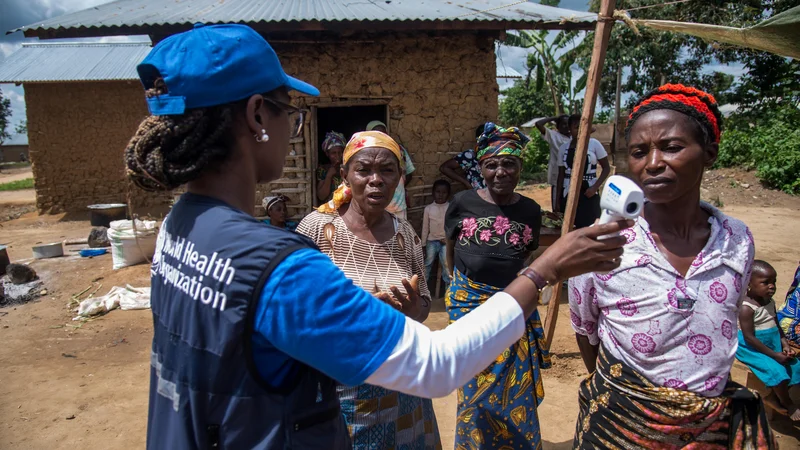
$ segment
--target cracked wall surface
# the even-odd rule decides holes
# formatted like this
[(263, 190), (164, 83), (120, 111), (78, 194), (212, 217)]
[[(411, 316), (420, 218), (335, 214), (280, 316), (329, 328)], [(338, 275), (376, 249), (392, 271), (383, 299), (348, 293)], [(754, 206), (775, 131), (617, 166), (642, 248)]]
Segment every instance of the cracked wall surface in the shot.
[[(81, 212), (86, 210), (87, 205), (101, 203), (126, 203), (129, 185), (125, 176), (124, 149), (147, 113), (141, 84), (133, 81), (91, 82), (25, 84), (30, 152), (35, 185), (37, 210), (42, 213)], [(136, 211), (158, 213), (167, 210), (171, 194), (147, 193), (131, 185), (131, 203)]]
[[(390, 133), (408, 149), (417, 169), (410, 187), (428, 186), (441, 177), (438, 166), (458, 152), (474, 145), (474, 130), (477, 125), (488, 120), (495, 120), (498, 113), (498, 92), (493, 38), (472, 33), (437, 37), (394, 34), (371, 39), (300, 45), (276, 42), (272, 44), (287, 72), (316, 86), (321, 90), (320, 98), (300, 97), (300, 101), (310, 105), (363, 98), (384, 98), (388, 104)], [(409, 197), (412, 223), (419, 225), (423, 206), (433, 201), (429, 188), (411, 191)], [(461, 189), (454, 184), (454, 191)]]

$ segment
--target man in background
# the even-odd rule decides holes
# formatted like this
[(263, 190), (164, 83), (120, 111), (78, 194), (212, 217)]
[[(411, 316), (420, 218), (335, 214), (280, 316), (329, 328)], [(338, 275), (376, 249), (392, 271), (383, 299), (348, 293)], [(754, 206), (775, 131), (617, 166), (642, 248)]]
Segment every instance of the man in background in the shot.
[[(593, 138), (589, 139), (585, 166), (583, 174), (573, 174), (572, 169), (576, 151), (581, 115), (573, 115), (568, 117), (568, 122), (572, 138), (560, 147), (560, 151), (557, 184), (556, 210), (563, 213), (565, 209), (572, 175), (581, 177), (581, 187), (579, 192), (578, 201), (574, 225), (576, 229), (590, 226), (601, 216), (600, 199), (598, 192), (610, 174), (610, 165), (607, 152), (603, 146), (598, 140)], [(602, 169), (598, 177), (598, 166)]]
[[(559, 167), (559, 155), (561, 147), (566, 143), (570, 141), (571, 136), (569, 124), (569, 117), (565, 115), (543, 118), (537, 121), (535, 125), (542, 135), (543, 139), (547, 142), (549, 147), (548, 178), (548, 182), (551, 186), (551, 207), (554, 212), (560, 212), (555, 208), (557, 207), (560, 194), (557, 189), (557, 183)], [(544, 126), (550, 122), (555, 122), (555, 130)]]

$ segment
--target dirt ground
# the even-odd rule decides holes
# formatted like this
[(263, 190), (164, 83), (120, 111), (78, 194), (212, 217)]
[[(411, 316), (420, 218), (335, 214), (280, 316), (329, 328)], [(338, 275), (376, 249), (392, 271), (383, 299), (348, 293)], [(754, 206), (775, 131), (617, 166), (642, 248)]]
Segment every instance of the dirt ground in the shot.
[[(30, 262), (45, 284), (47, 295), (25, 305), (0, 309), (0, 382), (0, 447), (4, 449), (126, 449), (143, 447), (145, 440), (149, 375), (149, 346), (153, 334), (150, 311), (114, 311), (103, 317), (84, 323), (71, 321), (74, 313), (66, 307), (72, 296), (89, 289), (82, 297), (96, 291), (95, 296), (103, 295), (116, 285), (146, 286), (149, 282), (148, 266), (143, 265), (112, 271), (110, 254), (90, 259), (71, 256), (48, 260), (31, 261), (31, 246), (39, 243), (86, 237), (90, 228), (88, 222), (63, 221), (63, 216), (39, 216), (30, 212), (15, 220), (3, 221), (10, 208), (2, 205), (4, 193), (0, 192), (0, 245), (6, 245), (12, 261)], [(799, 259), (793, 227), (800, 222), (800, 199), (761, 188), (751, 174), (732, 171), (712, 171), (707, 176), (705, 197), (716, 196), (725, 212), (746, 222), (751, 228), (757, 242), (757, 257), (770, 261), (778, 269), (778, 299), (785, 293)], [(568, 308), (562, 304), (552, 350), (554, 367), (543, 372), (546, 397), (538, 412), (542, 427), (545, 449), (570, 449), (578, 409), (577, 396), (578, 386), (585, 373), (569, 323)], [(455, 394), (434, 402), (445, 448), (453, 448), (456, 401)], [(783, 449), (800, 448), (800, 429), (777, 415), (772, 421)], [(440, 299), (426, 324), (434, 329), (444, 328), (448, 320)], [(530, 186), (521, 191), (548, 209), (549, 189)], [(735, 365), (733, 373), (736, 380), (743, 383), (745, 371)]]
[(20, 167), (0, 167), (0, 184), (21, 180), (29, 178), (33, 178), (32, 169), (30, 166), (24, 166)]
[[(22, 189), (24, 190), (6, 191), (0, 192), (0, 223), (21, 217), (21, 216), (30, 212), (35, 211), (35, 189)], [(3, 167), (0, 173), (0, 184), (21, 180), (33, 177), (31, 166), (25, 167)]]

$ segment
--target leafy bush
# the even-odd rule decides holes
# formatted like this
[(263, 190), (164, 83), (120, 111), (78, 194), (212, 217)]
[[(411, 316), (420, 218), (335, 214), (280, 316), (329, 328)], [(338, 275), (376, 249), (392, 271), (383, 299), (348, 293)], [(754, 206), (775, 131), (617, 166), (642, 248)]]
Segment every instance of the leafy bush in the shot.
[(749, 170), (756, 169), (756, 175), (765, 185), (792, 194), (800, 194), (800, 122), (795, 105), (785, 105), (764, 113), (758, 118), (733, 117), (730, 121), (730, 128), (723, 132), (717, 164), (718, 167), (741, 167)]
[(549, 147), (547, 143), (537, 135), (538, 136), (531, 136), (531, 140), (527, 145), (523, 153), (523, 173), (531, 175), (536, 174), (546, 173), (549, 160)]

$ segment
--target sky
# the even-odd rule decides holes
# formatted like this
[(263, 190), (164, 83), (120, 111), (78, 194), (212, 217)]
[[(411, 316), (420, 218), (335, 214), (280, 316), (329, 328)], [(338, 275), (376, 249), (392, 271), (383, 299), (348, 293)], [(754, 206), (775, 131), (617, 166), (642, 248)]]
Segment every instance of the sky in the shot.
[[(37, 42), (36, 38), (27, 39), (19, 32), (6, 36), (6, 31), (53, 17), (107, 3), (112, 0), (0, 0), (0, 64), (9, 55), (21, 47), (22, 42)], [(10, 99), (12, 112), (10, 132), (14, 129), (19, 122), (25, 120), (24, 92), (22, 87), (11, 84), (0, 84), (0, 89), (5, 97)], [(527, 72), (526, 65), (528, 50), (500, 45), (497, 50), (497, 64), (513, 68), (523, 74)], [(147, 36), (121, 36), (117, 37), (80, 39), (83, 41), (96, 42), (117, 42), (148, 41)], [(588, 0), (561, 0), (559, 7), (579, 11), (588, 11)], [(498, 80), (501, 90), (512, 85), (514, 80)], [(743, 69), (739, 67), (726, 67), (726, 72), (740, 75)], [(578, 67), (574, 66), (573, 80), (577, 80), (583, 72)], [(713, 65), (705, 67), (706, 72), (722, 67)], [(550, 32), (551, 40), (557, 32)]]
[[(20, 48), (23, 42), (38, 42), (37, 38), (26, 39), (21, 32), (6, 35), (7, 31), (26, 25), (68, 13), (93, 7), (111, 1), (109, 0), (0, 0), (0, 64), (9, 55)], [(4, 97), (10, 99), (12, 112), (10, 129), (7, 131), (12, 132), (19, 122), (25, 120), (25, 113), (24, 92), (22, 86), (16, 86), (12, 84), (0, 84)], [(85, 39), (52, 40), (48, 42), (69, 41), (114, 42), (149, 41), (147, 37), (124, 37), (118, 37)]]

